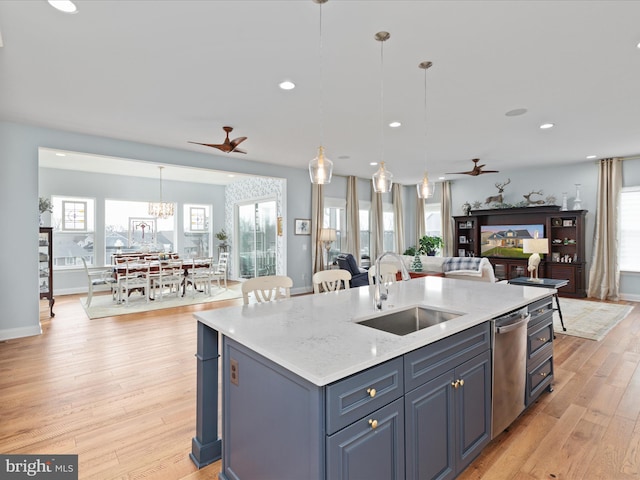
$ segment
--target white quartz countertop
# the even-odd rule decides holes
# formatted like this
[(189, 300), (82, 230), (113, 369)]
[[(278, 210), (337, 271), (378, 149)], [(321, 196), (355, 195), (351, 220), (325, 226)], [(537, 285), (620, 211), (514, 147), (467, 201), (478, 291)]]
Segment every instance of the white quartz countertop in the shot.
[[(318, 386), (323, 386), (461, 331), (524, 306), (554, 293), (553, 289), (434, 277), (423, 277), (389, 285), (389, 296), (381, 312), (375, 312), (373, 305), (373, 286), (362, 287), (334, 292), (297, 296), (273, 302), (231, 307), (200, 312), (194, 315), (197, 320), (223, 334)], [(404, 336), (400, 336), (358, 324), (357, 321), (413, 306), (425, 306), (462, 314), (454, 319)]]

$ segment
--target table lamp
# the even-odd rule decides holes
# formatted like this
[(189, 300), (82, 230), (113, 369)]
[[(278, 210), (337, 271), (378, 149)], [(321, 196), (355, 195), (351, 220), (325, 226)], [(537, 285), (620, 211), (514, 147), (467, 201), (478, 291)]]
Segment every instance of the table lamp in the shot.
[(535, 238), (531, 239), (523, 239), (523, 253), (531, 253), (528, 262), (528, 270), (530, 273), (529, 281), (536, 282), (540, 282), (538, 275), (538, 269), (540, 261), (540, 254), (545, 254), (549, 253), (548, 243), (548, 239), (544, 238)]
[(324, 245), (327, 252), (326, 267), (327, 271), (329, 268), (329, 251), (331, 247), (332, 242), (336, 241), (336, 230), (331, 228), (322, 229), (320, 235), (320, 240)]

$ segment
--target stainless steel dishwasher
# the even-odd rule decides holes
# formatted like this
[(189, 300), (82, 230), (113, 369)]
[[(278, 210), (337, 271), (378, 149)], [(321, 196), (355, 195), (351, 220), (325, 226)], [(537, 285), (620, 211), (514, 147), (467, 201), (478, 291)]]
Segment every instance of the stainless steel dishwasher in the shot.
[(527, 306), (492, 320), (492, 357), (493, 361), (492, 378), (492, 429), (491, 438), (496, 437), (516, 419), (525, 408), (526, 368), (527, 344), (527, 325), (530, 317)]

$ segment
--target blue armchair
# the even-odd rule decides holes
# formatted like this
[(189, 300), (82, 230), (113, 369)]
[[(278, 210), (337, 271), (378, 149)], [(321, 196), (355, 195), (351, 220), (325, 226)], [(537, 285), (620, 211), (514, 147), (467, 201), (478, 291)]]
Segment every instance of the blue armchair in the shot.
[(350, 281), (351, 288), (369, 285), (368, 272), (364, 269), (359, 268), (354, 256), (351, 254), (340, 253), (337, 257), (337, 262), (340, 268), (349, 271), (352, 277)]

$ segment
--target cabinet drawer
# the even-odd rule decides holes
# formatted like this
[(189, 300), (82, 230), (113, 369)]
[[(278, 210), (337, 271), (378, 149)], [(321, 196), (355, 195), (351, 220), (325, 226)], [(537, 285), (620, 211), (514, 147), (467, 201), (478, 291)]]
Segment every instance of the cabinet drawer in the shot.
[(552, 312), (548, 312), (536, 325), (528, 327), (527, 353), (527, 357), (529, 361), (534, 357), (546, 346), (552, 344), (553, 340), (553, 333)]
[(402, 396), (404, 392), (403, 373), (403, 358), (399, 357), (330, 385), (326, 387), (326, 399), (327, 411), (326, 426), (327, 434), (331, 434), (378, 409), (383, 406)]
[(405, 384), (407, 392), (433, 379), (447, 371), (490, 348), (490, 324), (486, 322), (454, 335), (448, 337), (409, 353), (405, 355)]
[(553, 363), (552, 350), (551, 346), (545, 347), (545, 351), (548, 351), (548, 356), (539, 364), (533, 368), (528, 370), (527, 377), (527, 381), (526, 404), (528, 405), (539, 396), (542, 391), (549, 385), (550, 385), (553, 379)]
[(528, 310), (531, 315), (531, 319), (529, 322), (529, 326), (537, 323), (538, 319), (549, 312), (553, 312), (553, 306), (552, 302), (553, 298), (551, 296), (540, 300), (533, 303), (528, 306)]

